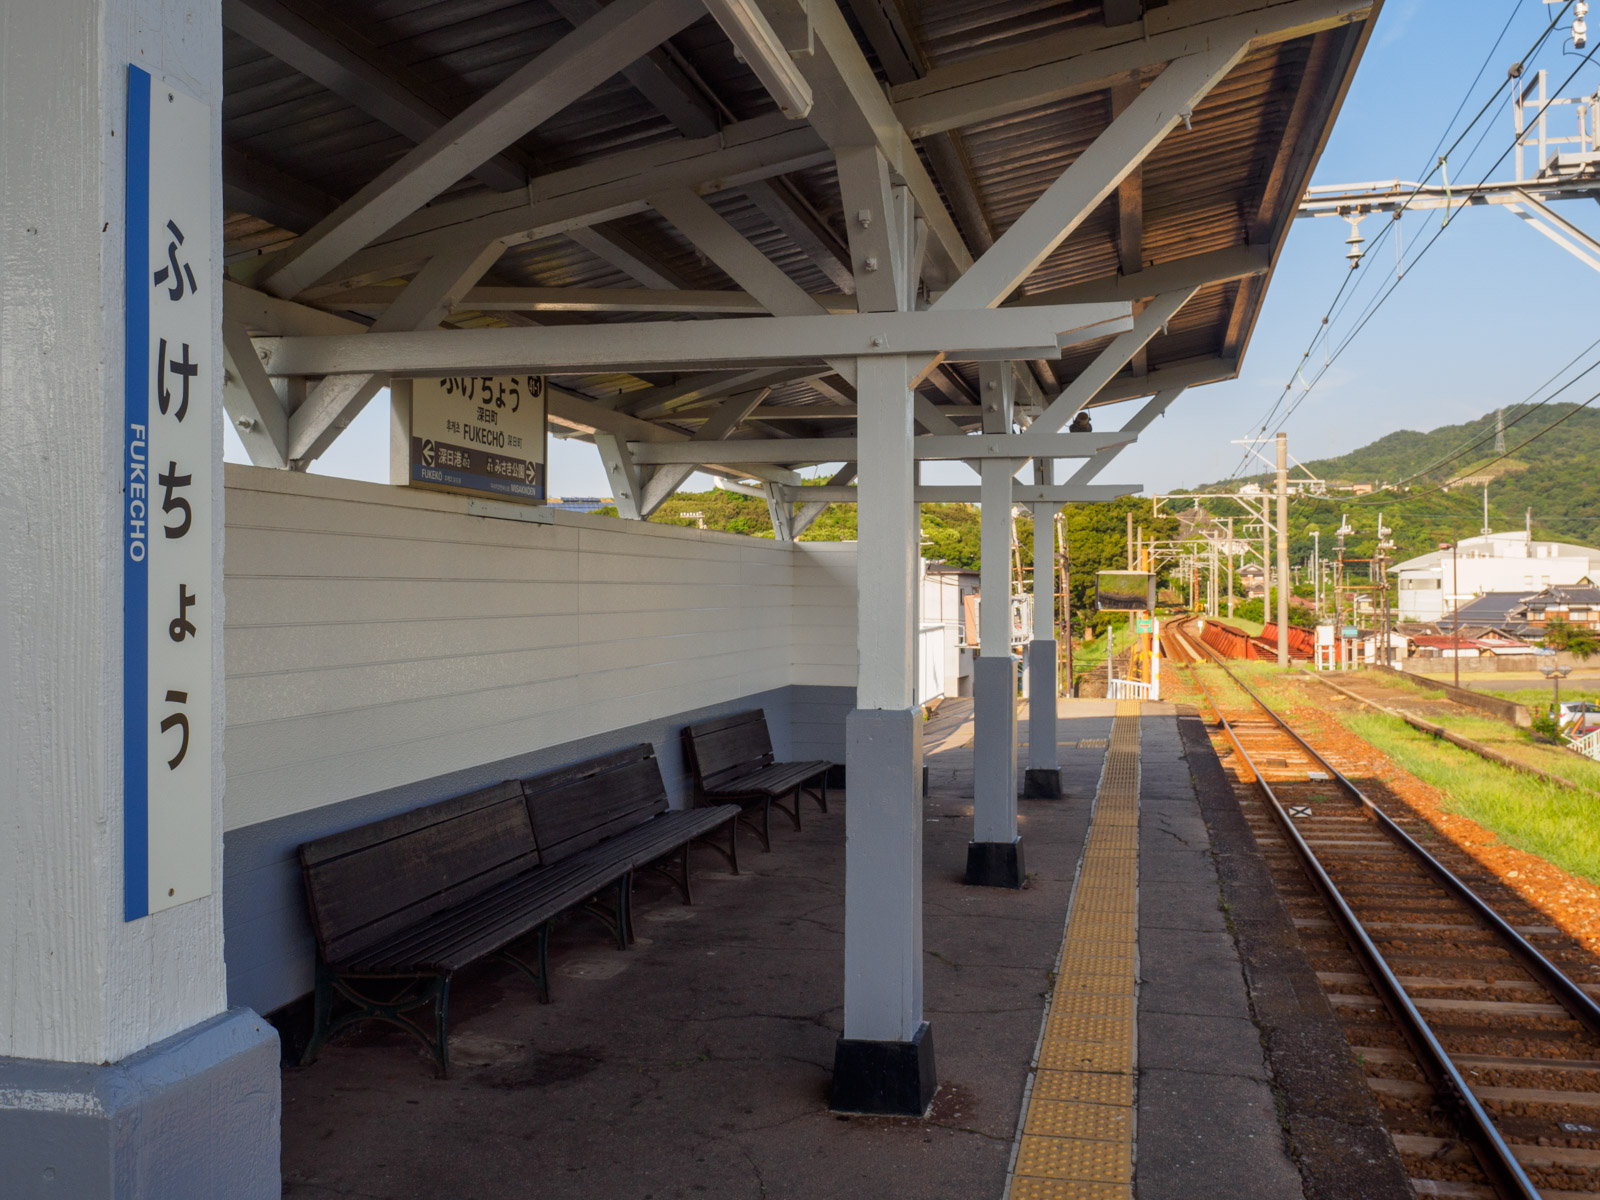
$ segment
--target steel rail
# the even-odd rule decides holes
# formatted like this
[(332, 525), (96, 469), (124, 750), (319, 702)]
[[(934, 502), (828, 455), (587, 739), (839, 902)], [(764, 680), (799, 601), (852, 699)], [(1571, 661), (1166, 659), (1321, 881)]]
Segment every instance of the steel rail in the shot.
[[(1414, 839), (1269, 707), (1213, 653), (1210, 647), (1201, 642), (1201, 650), (1311, 757), (1358, 800), (1386, 832), (1392, 836), (1477, 916), (1505, 941), (1526, 968), (1555, 995), (1571, 1016), (1596, 1037), (1600, 1037), (1600, 1004), (1530, 943), (1487, 902)], [(1185, 638), (1191, 644), (1197, 639)]]
[[(1344, 933), (1445, 1106), (1465, 1129), (1475, 1159), (1501, 1200), (1540, 1200), (1540, 1193), (1530, 1181), (1485, 1110), (1342, 894), (1298, 829), (1191, 662), (1187, 664), (1190, 675), (1270, 803), (1270, 810)], [(1358, 788), (1307, 744), (1201, 642), (1201, 650), (1284, 731), (1366, 806), (1413, 847), (1411, 839), (1379, 810)]]

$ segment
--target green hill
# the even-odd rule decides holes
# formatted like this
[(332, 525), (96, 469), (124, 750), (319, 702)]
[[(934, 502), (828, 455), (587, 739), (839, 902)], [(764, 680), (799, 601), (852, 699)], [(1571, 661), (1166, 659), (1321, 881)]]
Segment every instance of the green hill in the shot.
[[(1552, 404), (1518, 419), (1516, 410), (1507, 411), (1506, 458), (1494, 454), (1496, 417), (1493, 411), (1472, 422), (1443, 426), (1428, 432), (1396, 431), (1346, 455), (1307, 462), (1307, 469), (1331, 485), (1361, 483), (1407, 488), (1413, 492), (1442, 485), (1475, 486), (1461, 481), (1488, 474), (1494, 477), (1490, 484), (1491, 512), (1496, 507), (1520, 518), (1531, 507), (1536, 525), (1544, 518), (1573, 528), (1580, 517), (1600, 528), (1600, 407), (1580, 410), (1577, 404)], [(1519, 450), (1518, 444), (1536, 435), (1537, 439)], [(1263, 474), (1253, 480), (1264, 485), (1270, 480)]]
[[(1530, 510), (1535, 537), (1584, 544), (1600, 542), (1600, 409), (1581, 409), (1577, 404), (1551, 404), (1518, 420), (1515, 409), (1507, 412), (1506, 455), (1495, 454), (1496, 415), (1492, 412), (1476, 420), (1423, 432), (1397, 431), (1346, 455), (1307, 462), (1307, 470), (1329, 484), (1329, 498), (1297, 498), (1291, 508), (1291, 556), (1298, 561), (1311, 549), (1310, 529), (1320, 528), (1325, 552), (1344, 513), (1358, 533), (1346, 543), (1350, 557), (1372, 554), (1378, 510), (1394, 532), (1395, 556), (1401, 559), (1430, 551), (1440, 542), (1476, 534), (1483, 524), (1482, 481), (1488, 476), (1489, 526), (1497, 531), (1523, 529)], [(1372, 484), (1377, 490), (1361, 497), (1339, 489), (1358, 483)], [(1272, 477), (1258, 474), (1247, 481), (1271, 487)], [(1240, 481), (1199, 490), (1233, 490)]]

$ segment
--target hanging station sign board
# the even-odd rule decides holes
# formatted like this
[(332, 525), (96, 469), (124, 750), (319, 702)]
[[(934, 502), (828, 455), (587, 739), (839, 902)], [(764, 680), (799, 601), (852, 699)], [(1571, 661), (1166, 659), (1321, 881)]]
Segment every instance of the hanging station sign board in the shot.
[(125, 427), (120, 549), (123, 567), (124, 911), (128, 922), (209, 894), (212, 886), (212, 646), (216, 613), (212, 585), (214, 539), (212, 506), (214, 407), (221, 380), (215, 353), (215, 261), (211, 159), (215, 138), (210, 107), (137, 67), (129, 66), (126, 150)]
[(1099, 611), (1152, 611), (1156, 606), (1156, 576), (1149, 572), (1127, 571), (1099, 571), (1096, 577), (1096, 604)]
[(412, 382), (409, 482), (421, 487), (494, 496), (502, 500), (541, 504), (546, 498), (546, 404), (544, 376), (521, 375), (418, 378)]

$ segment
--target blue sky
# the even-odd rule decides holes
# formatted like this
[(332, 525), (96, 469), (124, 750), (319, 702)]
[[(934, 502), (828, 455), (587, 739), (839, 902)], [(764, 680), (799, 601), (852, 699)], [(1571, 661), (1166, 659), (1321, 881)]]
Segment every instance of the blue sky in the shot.
[[(1497, 207), (1480, 207), (1460, 214), (1300, 405), (1286, 427), (1292, 452), (1302, 460), (1346, 452), (1399, 429), (1425, 430), (1466, 420), (1519, 400), (1599, 334), (1594, 322), (1600, 275)], [(1435, 147), (1450, 126), (1449, 145), (1559, 9), (1536, 0), (1388, 0), (1313, 180), (1315, 184), (1422, 178), (1436, 158)], [(1190, 391), (1109, 469), (1106, 482), (1140, 481), (1149, 490), (1166, 490), (1227, 477), (1240, 457), (1231, 441), (1255, 432), (1298, 363), (1344, 276), (1347, 222), (1333, 218), (1297, 221), (1287, 241), (1239, 380)], [(388, 404), (382, 393), (314, 467), (322, 473), (388, 481)], [(1505, 91), (1449, 161), (1449, 181), (1459, 187), (1481, 181), (1513, 139), (1509, 95)], [(552, 440), (549, 478), (552, 495), (605, 494), (608, 489), (594, 447)], [(1344, 341), (1366, 301), (1396, 276), (1393, 239), (1376, 247), (1351, 304), (1331, 325), (1334, 345)], [(1563, 30), (1526, 67), (1549, 69), (1553, 89), (1581, 63)], [(1437, 213), (1408, 215), (1400, 224), (1407, 256), (1437, 230)], [(1587, 201), (1565, 201), (1557, 211), (1599, 237), (1600, 216)], [(1453, 128), (1450, 119), (1508, 19), (1510, 28)], [(1600, 65), (1584, 66), (1565, 94), (1579, 95), (1600, 85)], [(1134, 411), (1131, 405), (1103, 412), (1095, 427), (1109, 430)], [(1572, 131), (1572, 108), (1551, 110), (1552, 134)], [(1388, 218), (1373, 215), (1360, 228), (1371, 247)], [(248, 461), (230, 428), (226, 458)], [(1324, 362), (1320, 344), (1303, 374), (1309, 381)], [(1509, 156), (1490, 178), (1512, 177)], [(1600, 38), (1600, 8), (1590, 23)]]

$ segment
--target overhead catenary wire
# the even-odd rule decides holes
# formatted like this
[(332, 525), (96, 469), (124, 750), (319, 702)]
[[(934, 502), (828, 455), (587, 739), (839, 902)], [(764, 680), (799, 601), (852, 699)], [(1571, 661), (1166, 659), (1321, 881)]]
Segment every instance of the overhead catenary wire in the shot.
[[(1360, 321), (1335, 350), (1328, 362), (1314, 377), (1306, 391), (1292, 403), (1279, 427), (1288, 420), (1310, 392), (1382, 307), (1403, 280), (1398, 279), (1388, 285), (1364, 313)], [(1515, 140), (1500, 155), (1478, 183), (1463, 194), (1463, 204), (1470, 202), (1471, 197), (1479, 192), (1492, 174), (1512, 152), (1516, 144)], [(1413, 269), (1441, 238), (1448, 227), (1442, 224), (1415, 255), (1409, 265)], [(1557, 96), (1566, 88), (1600, 48), (1598, 43), (1556, 90)], [(1552, 95), (1533, 117), (1535, 122), (1542, 117), (1556, 98)]]
[[(1315, 351), (1318, 341), (1325, 337), (1338, 309), (1341, 313), (1340, 302), (1357, 275), (1364, 276), (1368, 263), (1373, 260), (1372, 251), (1376, 250), (1410, 205), (1412, 197), (1407, 198), (1375, 241), (1361, 265), (1360, 271), (1347, 271), (1286, 384), (1260, 424), (1259, 433), (1263, 435), (1298, 380), (1302, 381), (1306, 395), (1328, 370), (1338, 353), (1331, 356), (1310, 384), (1305, 384), (1301, 372)], [(1510, 27), (1512, 20), (1508, 19), (1501, 32), (1436, 145), (1430, 158), (1434, 160), (1424, 176), (1421, 185), (1425, 186), (1439, 170), (1441, 166), (1497, 102), (1505, 88), (1515, 83), (1514, 77), (1509, 77), (1499, 85), (1443, 155), (1437, 153), (1449, 133), (1449, 129), (1466, 105)], [(1535, 55), (1572, 6), (1573, 0), (1567, 1), (1518, 62), (1525, 62)], [(1247, 449), (1229, 476), (1230, 480), (1237, 477), (1251, 457)], [(1340, 351), (1350, 342), (1348, 338), (1341, 344)], [(1396, 283), (1406, 276), (1402, 271)], [(1413, 261), (1413, 265), (1421, 257), (1420, 253)], [(1513, 7), (1512, 19), (1516, 15)]]

